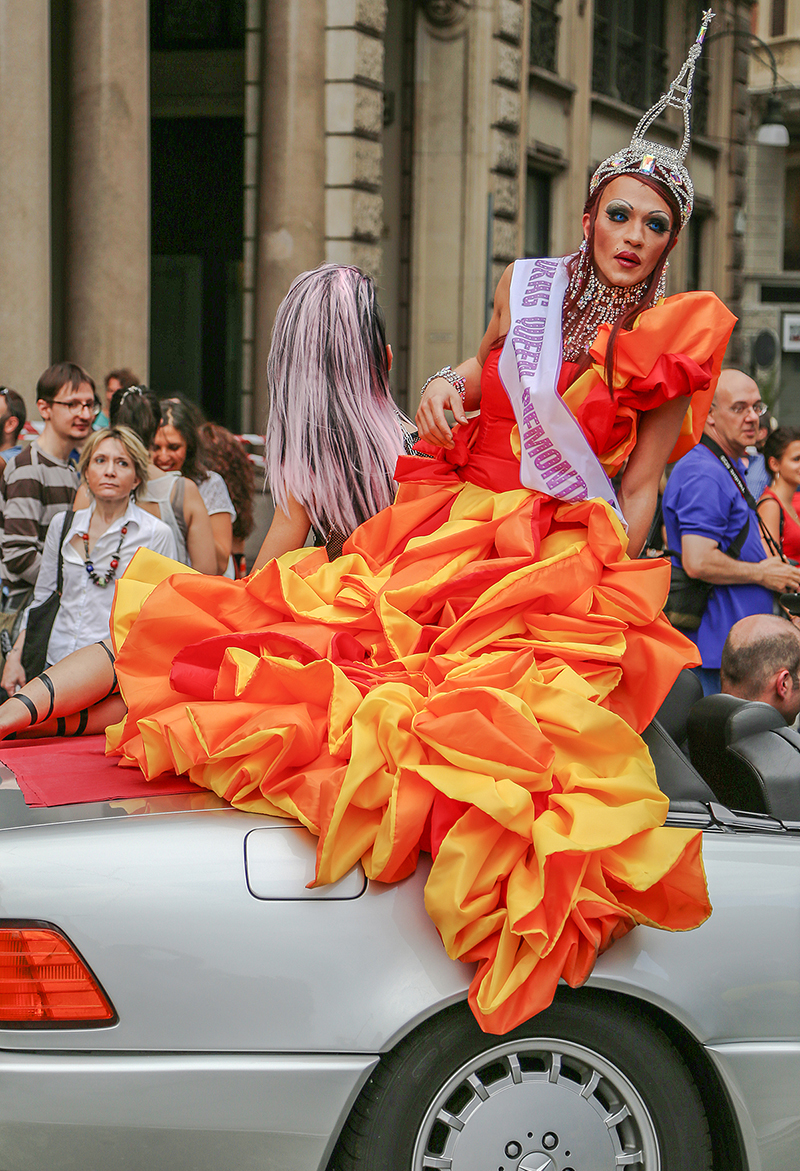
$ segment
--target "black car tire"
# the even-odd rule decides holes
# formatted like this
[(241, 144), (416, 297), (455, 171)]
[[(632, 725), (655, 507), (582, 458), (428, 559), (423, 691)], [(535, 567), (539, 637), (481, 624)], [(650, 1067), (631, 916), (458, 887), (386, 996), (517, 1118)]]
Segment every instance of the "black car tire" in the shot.
[(465, 1004), (453, 1006), (424, 1024), (381, 1059), (355, 1103), (329, 1163), (328, 1171), (561, 1171), (617, 1171), (620, 1166), (636, 1171), (711, 1171), (711, 1141), (702, 1102), (683, 1061), (669, 1040), (636, 1007), (603, 993), (569, 993), (522, 1027), (501, 1036), (482, 1034)]

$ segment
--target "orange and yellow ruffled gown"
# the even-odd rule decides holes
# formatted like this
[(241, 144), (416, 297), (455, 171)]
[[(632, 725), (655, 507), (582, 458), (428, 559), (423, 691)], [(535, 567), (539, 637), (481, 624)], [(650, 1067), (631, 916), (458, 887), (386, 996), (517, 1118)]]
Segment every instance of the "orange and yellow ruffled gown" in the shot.
[[(504, 1032), (549, 1004), (560, 976), (575, 986), (586, 979), (598, 954), (639, 922), (679, 931), (695, 927), (710, 913), (696, 832), (662, 826), (668, 808), (639, 732), (648, 724), (680, 669), (696, 660), (695, 648), (661, 616), (671, 572), (666, 562), (628, 560), (624, 530), (601, 500), (569, 505), (520, 487), (514, 415), (497, 375), (498, 348), (483, 368), (481, 416), (457, 431), (455, 446), (435, 460), (401, 457), (397, 502), (356, 530), (332, 564), (323, 550), (290, 552), (241, 582), (175, 571), (176, 564), (140, 550), (118, 588), (113, 621), (119, 680), (130, 715), (108, 733), (109, 747), (152, 777), (172, 768), (245, 810), (296, 817), (319, 838), (317, 882), (333, 882), (361, 858), (369, 878), (393, 882), (413, 871), (421, 849), (434, 855), (425, 904), (451, 956), (479, 963), (470, 990), (470, 1005), (484, 1030)], [(677, 395), (693, 395), (681, 446), (688, 450), (702, 428), (733, 319), (711, 294), (688, 294), (649, 310), (618, 342), (613, 400), (602, 378), (607, 327), (601, 328), (590, 369), (568, 387), (576, 367), (563, 368), (564, 396), (610, 475), (617, 471), (635, 443), (638, 415)]]

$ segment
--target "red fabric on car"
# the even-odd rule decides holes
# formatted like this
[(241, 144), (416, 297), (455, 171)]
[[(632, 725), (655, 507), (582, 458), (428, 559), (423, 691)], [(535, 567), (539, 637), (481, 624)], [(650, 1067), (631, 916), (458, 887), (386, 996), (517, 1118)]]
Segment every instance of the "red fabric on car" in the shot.
[(148, 782), (137, 767), (120, 767), (118, 758), (105, 756), (105, 736), (101, 734), (74, 738), (32, 738), (0, 743), (0, 762), (13, 771), (29, 807), (51, 806), (168, 795), (206, 792), (185, 778), (172, 773), (163, 774), (157, 780)]

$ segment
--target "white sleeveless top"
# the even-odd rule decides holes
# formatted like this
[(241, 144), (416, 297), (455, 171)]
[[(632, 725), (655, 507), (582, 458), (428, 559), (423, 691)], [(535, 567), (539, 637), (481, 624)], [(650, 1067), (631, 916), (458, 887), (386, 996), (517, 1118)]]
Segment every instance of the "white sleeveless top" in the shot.
[(180, 471), (171, 471), (148, 481), (145, 493), (141, 496), (141, 501), (154, 503), (158, 505), (160, 517), (173, 533), (178, 551), (178, 560), (187, 565), (191, 564), (187, 552), (186, 537), (187, 531), (183, 508), (184, 489), (185, 485)]

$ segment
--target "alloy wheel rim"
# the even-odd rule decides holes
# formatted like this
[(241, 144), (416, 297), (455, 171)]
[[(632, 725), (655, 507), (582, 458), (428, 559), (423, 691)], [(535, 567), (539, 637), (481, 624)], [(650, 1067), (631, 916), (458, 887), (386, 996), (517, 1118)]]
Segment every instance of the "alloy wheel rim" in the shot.
[(661, 1171), (659, 1146), (653, 1117), (632, 1082), (616, 1065), (586, 1046), (551, 1038), (529, 1038), (497, 1045), (465, 1063), (447, 1079), (428, 1107), (414, 1145), (413, 1171), (580, 1171), (588, 1166), (606, 1171)]

